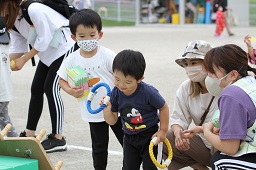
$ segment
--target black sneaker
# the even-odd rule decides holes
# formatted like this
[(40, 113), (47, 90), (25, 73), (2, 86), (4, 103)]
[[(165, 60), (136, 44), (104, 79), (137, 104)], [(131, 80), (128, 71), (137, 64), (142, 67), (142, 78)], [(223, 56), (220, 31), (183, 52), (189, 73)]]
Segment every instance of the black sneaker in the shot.
[[(29, 137), (26, 135), (26, 131), (25, 130), (23, 131), (19, 134), (19, 137)], [(34, 136), (35, 138), (37, 137), (35, 136)]]
[(55, 134), (49, 134), (45, 140), (41, 142), (42, 145), (46, 152), (48, 153), (60, 151), (65, 151), (67, 150), (67, 146), (66, 141), (63, 136), (61, 140), (56, 138), (54, 135)]
[(26, 134), (25, 130), (23, 131), (19, 134), (19, 137), (27, 137)]

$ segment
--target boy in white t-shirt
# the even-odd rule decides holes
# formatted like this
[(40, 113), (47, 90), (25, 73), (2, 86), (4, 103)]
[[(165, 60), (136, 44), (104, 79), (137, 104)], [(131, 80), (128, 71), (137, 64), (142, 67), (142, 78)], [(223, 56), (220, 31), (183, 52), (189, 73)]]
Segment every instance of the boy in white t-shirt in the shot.
[[(71, 36), (74, 41), (76, 41), (80, 49), (79, 49), (71, 54), (64, 60), (57, 73), (60, 77), (59, 83), (62, 89), (69, 94), (77, 98), (81, 98), (84, 94), (84, 88), (77, 87), (77, 88), (71, 87), (68, 82), (68, 78), (66, 69), (71, 69), (78, 66), (86, 72), (87, 76), (91, 79), (99, 79), (99, 82), (104, 82), (108, 84), (112, 90), (114, 86), (112, 72), (112, 66), (113, 60), (116, 54), (111, 50), (99, 45), (99, 41), (102, 37), (103, 34), (102, 29), (102, 22), (100, 16), (94, 11), (90, 9), (84, 9), (75, 13), (70, 17), (70, 21), (69, 26), (72, 34)], [(89, 122), (92, 144), (92, 149), (93, 161), (95, 170), (106, 169), (107, 163), (108, 148), (109, 136), (109, 126), (104, 120), (103, 113), (102, 111), (96, 114), (90, 114), (86, 108), (87, 97), (85, 99), (79, 101), (83, 120)], [(121, 120), (119, 117), (117, 124), (110, 126), (119, 141), (120, 144), (123, 145), (123, 134)], [(94, 100), (92, 103), (92, 108), (98, 108), (101, 98), (106, 95), (106, 92), (100, 88), (97, 90), (97, 94), (94, 98)]]
[[(10, 69), (10, 62), (8, 50), (9, 49), (8, 45), (10, 40), (6, 29), (6, 24), (3, 18), (1, 16), (0, 18), (0, 130), (1, 130), (9, 123), (13, 124), (12, 123), (8, 113), (8, 106), (9, 102), (12, 98), (12, 84), (10, 74), (11, 70)], [(13, 126), (7, 134), (8, 137), (17, 137), (18, 135), (14, 127)]]

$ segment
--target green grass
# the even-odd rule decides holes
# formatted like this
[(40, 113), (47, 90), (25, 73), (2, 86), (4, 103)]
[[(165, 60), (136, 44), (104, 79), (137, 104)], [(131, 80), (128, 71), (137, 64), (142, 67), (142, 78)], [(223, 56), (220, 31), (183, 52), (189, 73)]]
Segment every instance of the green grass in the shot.
[(103, 27), (119, 26), (134, 26), (135, 24), (135, 22), (119, 21), (121, 22), (111, 20), (107, 20), (103, 19), (102, 22)]
[(250, 0), (250, 4), (256, 4), (256, 0)]

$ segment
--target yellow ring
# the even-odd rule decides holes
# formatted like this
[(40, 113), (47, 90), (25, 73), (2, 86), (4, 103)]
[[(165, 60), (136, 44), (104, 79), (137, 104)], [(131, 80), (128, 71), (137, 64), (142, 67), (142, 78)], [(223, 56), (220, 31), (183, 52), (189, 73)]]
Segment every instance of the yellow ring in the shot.
[(157, 137), (156, 137), (152, 139), (149, 146), (149, 153), (150, 157), (153, 162), (158, 168), (163, 169), (169, 166), (171, 162), (171, 160), (173, 156), (172, 148), (170, 143), (168, 139), (166, 138), (164, 141), (165, 145), (166, 144), (168, 151), (168, 158), (162, 163), (164, 164), (160, 164), (159, 161), (158, 163), (153, 153), (153, 147), (155, 144), (155, 140), (156, 142)]

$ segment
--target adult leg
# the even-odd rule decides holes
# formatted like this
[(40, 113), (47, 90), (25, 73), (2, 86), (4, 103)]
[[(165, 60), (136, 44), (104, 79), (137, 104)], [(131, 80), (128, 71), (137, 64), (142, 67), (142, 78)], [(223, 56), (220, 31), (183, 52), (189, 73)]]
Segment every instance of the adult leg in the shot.
[[(8, 106), (9, 102), (0, 102), (0, 130), (3, 130), (8, 123), (10, 123), (12, 125), (11, 119), (10, 118), (8, 112)], [(18, 135), (15, 128), (13, 126), (11, 128), (7, 133), (7, 137), (17, 137)]]
[(48, 71), (49, 68), (44, 64), (40, 61), (39, 62), (32, 82), (31, 89), (31, 95), (28, 112), (28, 117), (27, 122), (26, 129), (32, 131), (32, 134), (26, 133), (27, 136), (34, 136), (37, 126), (39, 120), (42, 113), (44, 96), (44, 87), (45, 81)]
[(123, 145), (123, 141), (124, 133), (122, 129), (122, 125), (121, 118), (119, 117), (115, 125), (110, 126), (116, 137), (121, 145), (122, 147)]
[(230, 27), (227, 16), (227, 11), (224, 12), (225, 16), (225, 25), (227, 32), (229, 36), (233, 36), (234, 34), (231, 32)]
[[(59, 77), (57, 74), (57, 72), (62, 62), (64, 57), (63, 56), (56, 60), (50, 65), (48, 73), (45, 80), (44, 89), (48, 102), (49, 109), (50, 113), (52, 128), (52, 134), (62, 134), (62, 128), (64, 116), (64, 108), (62, 99), (60, 95), (60, 87), (58, 81), (59, 81)], [(62, 136), (58, 138), (60, 139), (63, 137)]]
[(109, 125), (105, 122), (91, 122), (89, 123), (90, 127), (90, 131), (92, 144), (92, 153), (94, 169), (97, 170), (106, 170), (108, 153), (109, 134)]
[(216, 170), (223, 169), (223, 170), (230, 169), (249, 170), (255, 170), (256, 168), (256, 153), (254, 153), (243, 155), (239, 157), (234, 157), (226, 155), (220, 153), (220, 151), (216, 151), (212, 157), (211, 162), (211, 166), (212, 170)]
[(52, 128), (52, 133), (48, 135), (46, 139), (41, 143), (43, 146), (46, 152), (64, 151), (67, 150), (67, 146), (65, 138), (62, 135), (62, 128), (64, 116), (64, 109), (63, 102), (60, 95), (60, 87), (58, 81), (59, 81), (59, 77), (56, 72), (57, 72), (64, 58), (66, 57), (73, 51), (77, 48), (77, 47), (76, 43), (71, 49), (62, 56), (53, 62), (50, 66), (46, 78), (44, 85), (44, 91), (47, 97), (51, 120)]
[[(199, 163), (201, 165), (205, 166), (205, 167), (210, 165), (210, 161), (211, 157), (210, 151), (204, 144), (199, 136), (194, 136), (194, 137), (190, 139), (190, 149), (186, 151), (182, 151), (178, 150), (175, 146), (175, 136), (174, 134), (170, 129), (167, 133), (167, 137), (172, 147), (173, 152), (173, 156), (172, 161), (168, 168), (169, 169), (180, 169), (184, 167), (195, 165)], [(163, 151), (163, 158), (166, 159), (168, 154), (168, 152), (166, 147), (164, 144)]]
[(44, 91), (47, 97), (50, 114), (52, 126), (52, 134), (58, 139), (62, 139), (62, 129), (64, 118), (64, 108), (62, 99), (60, 93), (60, 87), (58, 81), (59, 81), (59, 77), (57, 74), (57, 72), (62, 62), (67, 56), (78, 48), (77, 44), (75, 43), (73, 47), (62, 56), (56, 60), (50, 65), (48, 73), (47, 73), (45, 82), (44, 87)]

